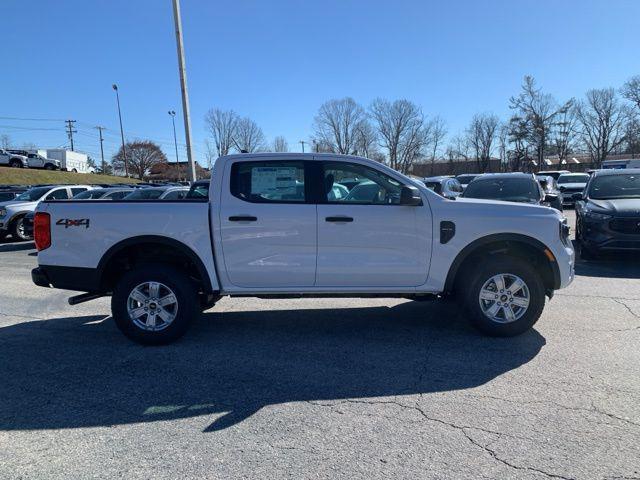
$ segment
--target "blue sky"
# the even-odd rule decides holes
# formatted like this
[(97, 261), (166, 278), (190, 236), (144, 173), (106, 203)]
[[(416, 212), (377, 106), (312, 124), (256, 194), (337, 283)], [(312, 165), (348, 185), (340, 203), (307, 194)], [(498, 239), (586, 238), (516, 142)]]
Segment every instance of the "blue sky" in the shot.
[[(212, 107), (233, 109), (258, 121), (268, 139), (284, 134), (293, 150), (301, 148), (297, 141), (309, 137), (315, 112), (325, 99), (351, 96), (366, 106), (374, 97), (407, 98), (419, 104), (427, 115), (440, 115), (446, 120), (450, 136), (464, 129), (474, 112), (493, 112), (504, 117), (508, 114), (508, 97), (517, 93), (524, 74), (534, 75), (540, 86), (560, 100), (583, 95), (588, 88), (617, 87), (631, 76), (640, 74), (638, 25), (640, 1), (566, 1), (530, 0), (526, 1), (312, 0), (181, 0), (196, 159), (204, 164), (205, 112)], [(77, 119), (76, 148), (100, 157), (95, 125), (107, 126), (105, 149), (109, 156), (118, 148), (119, 134), (112, 82), (119, 84), (126, 138), (148, 138), (159, 142), (172, 161), (174, 157), (169, 109), (181, 112), (171, 0), (29, 0), (2, 0), (2, 71), (0, 81), (0, 134), (8, 134), (17, 146), (27, 142), (50, 148), (68, 143), (61, 119)], [(51, 119), (46, 121), (25, 121), (5, 117)], [(179, 143), (184, 138), (181, 120), (178, 124)]]

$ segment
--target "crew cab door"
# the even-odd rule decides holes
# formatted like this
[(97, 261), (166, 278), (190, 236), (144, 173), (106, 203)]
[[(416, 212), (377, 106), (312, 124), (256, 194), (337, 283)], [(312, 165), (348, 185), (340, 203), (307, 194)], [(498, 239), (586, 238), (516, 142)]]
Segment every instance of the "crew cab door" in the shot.
[(317, 236), (316, 227), (316, 205), (310, 201), (307, 162), (292, 160), (249, 160), (230, 161), (225, 167), (219, 217), (223, 261), (228, 279), (234, 286), (266, 288), (313, 286), (315, 280)]
[[(318, 255), (316, 281), (316, 287), (402, 287), (417, 286), (425, 283), (428, 273), (432, 239), (431, 214), (428, 205), (416, 206), (400, 205), (401, 182), (384, 173), (364, 164), (338, 161), (322, 163), (319, 182), (323, 185), (323, 197), (318, 207)], [(335, 194), (343, 189), (334, 188), (343, 184), (351, 187), (346, 195)]]

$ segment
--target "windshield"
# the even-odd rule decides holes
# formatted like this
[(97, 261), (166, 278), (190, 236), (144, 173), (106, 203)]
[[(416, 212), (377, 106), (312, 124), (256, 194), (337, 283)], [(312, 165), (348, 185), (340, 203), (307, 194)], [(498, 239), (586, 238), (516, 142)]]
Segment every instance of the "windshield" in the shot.
[(612, 199), (635, 198), (640, 198), (640, 174), (621, 174), (619, 175), (606, 175), (595, 177), (591, 182), (588, 196), (592, 199)]
[(477, 180), (469, 184), (462, 197), (471, 198), (501, 200), (505, 201), (534, 203), (540, 201), (540, 192), (536, 182), (528, 178), (512, 178), (508, 179), (502, 178)]
[(468, 184), (478, 176), (479, 175), (460, 175), (456, 177), (458, 181), (462, 184)]
[(16, 200), (23, 201), (36, 201), (43, 197), (47, 192), (51, 190), (51, 187), (36, 187), (28, 190), (17, 197), (16, 196)]
[(573, 174), (571, 175), (562, 175), (557, 179), (558, 184), (577, 183), (586, 183), (590, 179), (588, 174)]
[(164, 189), (160, 189), (144, 188), (145, 189), (140, 189), (133, 192), (125, 197), (123, 199), (130, 200), (143, 200), (150, 199), (148, 200), (158, 199), (165, 191)]

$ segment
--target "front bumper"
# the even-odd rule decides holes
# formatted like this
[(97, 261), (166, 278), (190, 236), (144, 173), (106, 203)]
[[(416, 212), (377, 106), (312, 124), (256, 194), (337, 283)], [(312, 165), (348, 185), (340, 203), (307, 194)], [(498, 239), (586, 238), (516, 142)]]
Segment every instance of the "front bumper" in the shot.
[[(601, 221), (594, 221), (589, 219), (583, 218), (582, 222), (581, 240), (584, 246), (591, 250), (608, 251), (640, 251), (640, 218), (632, 217), (616, 217)], [(620, 224), (622, 228), (618, 227)]]

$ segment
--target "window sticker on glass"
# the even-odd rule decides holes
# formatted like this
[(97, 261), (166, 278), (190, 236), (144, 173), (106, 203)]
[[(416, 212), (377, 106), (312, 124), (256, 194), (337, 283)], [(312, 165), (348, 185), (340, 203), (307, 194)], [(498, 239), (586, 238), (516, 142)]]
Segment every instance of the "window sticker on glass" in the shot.
[(295, 192), (296, 187), (297, 167), (258, 167), (251, 170), (251, 194), (263, 195), (271, 193), (274, 194), (278, 193), (281, 194), (288, 191)]

